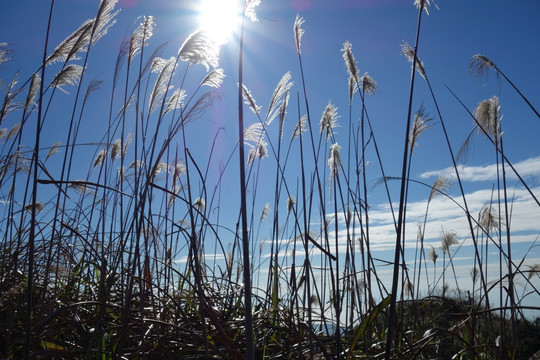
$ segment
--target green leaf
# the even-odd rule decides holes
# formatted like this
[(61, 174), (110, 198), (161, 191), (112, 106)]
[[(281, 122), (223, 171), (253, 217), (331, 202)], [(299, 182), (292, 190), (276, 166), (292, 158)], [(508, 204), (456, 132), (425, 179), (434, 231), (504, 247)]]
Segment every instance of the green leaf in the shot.
[(349, 360), (352, 354), (356, 344), (365, 331), (368, 326), (371, 325), (379, 313), (390, 304), (391, 295), (389, 295), (384, 299), (377, 305), (376, 305), (368, 316), (366, 316), (358, 328), (355, 338), (351, 345), (351, 346), (347, 355), (347, 360)]

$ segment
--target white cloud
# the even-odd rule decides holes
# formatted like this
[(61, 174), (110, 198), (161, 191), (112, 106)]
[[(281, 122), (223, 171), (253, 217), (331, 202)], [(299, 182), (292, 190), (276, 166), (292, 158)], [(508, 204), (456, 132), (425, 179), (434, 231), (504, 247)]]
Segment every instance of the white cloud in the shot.
[[(495, 181), (497, 177), (497, 168), (495, 163), (482, 166), (478, 166), (458, 165), (458, 170), (460, 174), (460, 178), (464, 181), (471, 181), (475, 182), (482, 181)], [(540, 156), (527, 159), (514, 164), (513, 165), (522, 178), (540, 176)], [(420, 174), (420, 178), (426, 179), (433, 177), (442, 176), (450, 178), (455, 178), (454, 166), (442, 169), (429, 171)], [(518, 179), (512, 169), (508, 165), (506, 167), (507, 178), (515, 180)]]

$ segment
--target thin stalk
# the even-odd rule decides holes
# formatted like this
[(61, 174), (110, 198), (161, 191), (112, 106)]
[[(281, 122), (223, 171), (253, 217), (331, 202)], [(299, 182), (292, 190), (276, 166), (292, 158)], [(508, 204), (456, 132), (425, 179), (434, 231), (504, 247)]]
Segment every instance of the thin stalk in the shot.
[(254, 354), (253, 322), (252, 313), (252, 298), (250, 263), (249, 238), (247, 219), (246, 189), (245, 184), (246, 179), (245, 170), (244, 126), (243, 111), (243, 99), (242, 95), (243, 81), (243, 46), (246, 3), (244, 3), (244, 9), (242, 17), (242, 22), (240, 30), (239, 55), (238, 93), (238, 111), (239, 133), (239, 159), (240, 181), (241, 213), (242, 239), (243, 263), (244, 297), (245, 302), (244, 306), (245, 310), (245, 333), (246, 349), (245, 356), (246, 360), (254, 360)]

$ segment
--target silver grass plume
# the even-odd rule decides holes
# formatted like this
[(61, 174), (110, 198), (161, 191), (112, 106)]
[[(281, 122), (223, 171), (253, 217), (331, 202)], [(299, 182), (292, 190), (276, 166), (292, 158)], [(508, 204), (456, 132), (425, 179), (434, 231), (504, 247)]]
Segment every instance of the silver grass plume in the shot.
[(8, 49), (7, 48), (8, 44), (6, 43), (0, 43), (0, 64), (1, 64), (10, 60), (9, 55), (11, 51)]
[(540, 264), (534, 264), (532, 265), (528, 265), (529, 269), (529, 272), (527, 276), (528, 280), (532, 279), (532, 277), (536, 274), (540, 273)]
[[(408, 61), (412, 64), (414, 63), (415, 54), (414, 50), (408, 43), (404, 42), (403, 42), (401, 46), (402, 50), (402, 53)], [(415, 62), (416, 69), (421, 76), (425, 79), (426, 79), (426, 75), (424, 65), (422, 61), (417, 57), (416, 58), (416, 64)]]
[(181, 60), (186, 61), (192, 64), (203, 64), (208, 72), (209, 66), (216, 67), (218, 66), (219, 56), (219, 44), (208, 35), (208, 33), (203, 30), (197, 30), (188, 37), (182, 45), (178, 54)]
[(0, 128), (0, 140), (2, 140), (7, 134), (7, 130), (6, 128), (2, 128), (1, 130)]
[(111, 148), (110, 155), (111, 159), (114, 160), (120, 157), (121, 151), (121, 145), (122, 139), (120, 138), (118, 139), (116, 139)]
[(76, 30), (59, 44), (52, 53), (46, 60), (46, 66), (56, 62), (74, 60), (78, 59), (77, 55), (82, 52), (85, 52), (90, 41), (91, 34), (95, 19), (90, 19), (85, 22)]
[(294, 208), (295, 203), (296, 205), (296, 200), (294, 196), (292, 195), (290, 195), (286, 201), (287, 212), (290, 213)]
[(172, 57), (168, 60), (158, 58), (154, 59), (152, 66), (152, 72), (159, 72), (158, 77), (155, 83), (150, 97), (149, 108), (149, 114), (156, 110), (161, 103), (162, 98), (168, 89), (167, 87), (169, 83), (170, 78), (173, 76), (176, 64), (176, 57)]
[(210, 87), (219, 88), (221, 85), (225, 76), (224, 72), (222, 68), (217, 68), (212, 71), (205, 77), (201, 83), (201, 86), (208, 86)]
[(435, 250), (433, 246), (429, 245), (431, 246), (431, 250), (428, 252), (428, 256), (431, 261), (435, 264), (438, 257), (438, 255)]
[(470, 271), (471, 279), (474, 285), (476, 283), (478, 279), (479, 271), (477, 267), (476, 266)]
[(103, 83), (103, 80), (101, 79), (93, 79), (88, 86), (86, 92), (85, 91), (84, 101), (85, 101), (97, 91), (98, 91)]
[(253, 21), (258, 21), (257, 14), (256, 16), (255, 8), (259, 5), (260, 5), (261, 0), (246, 0), (245, 4), (244, 15), (248, 17)]
[(62, 87), (66, 85), (70, 85), (74, 86), (78, 84), (83, 70), (83, 66), (72, 64), (66, 67), (56, 74), (50, 86), (57, 88), (67, 94), (67, 92)]
[(171, 192), (174, 194), (169, 194), (167, 206), (167, 209), (169, 209), (173, 204), (176, 198), (175, 194), (178, 194), (181, 189), (181, 188), (178, 184), (174, 184), (171, 188)]
[(141, 51), (142, 47), (147, 45), (147, 40), (153, 36), (153, 31), (155, 24), (155, 20), (153, 16), (143, 17), (143, 21), (139, 25), (137, 29), (135, 30), (131, 36), (129, 45), (128, 60), (131, 63), (135, 56)]
[(409, 149), (409, 154), (412, 154), (414, 148), (417, 144), (418, 139), (423, 132), (433, 125), (431, 122), (434, 119), (426, 113), (424, 105), (422, 104), (419, 109), (414, 116), (413, 126), (412, 130), (410, 134)]
[(257, 158), (261, 159), (268, 156), (267, 144), (264, 140), (263, 129), (263, 125), (260, 123), (254, 123), (244, 130), (244, 136), (245, 144), (251, 148), (249, 151), (247, 164), (248, 166)]
[(307, 115), (303, 115), (297, 123), (292, 135), (292, 139), (290, 140), (294, 140), (298, 135), (307, 131)]
[(25, 113), (29, 108), (30, 106), (34, 104), (34, 100), (37, 95), (39, 91), (41, 80), (40, 76), (36, 73), (35, 73), (32, 78), (29, 89), (26, 99), (24, 109)]
[(496, 65), (488, 58), (485, 55), (477, 54), (470, 59), (469, 64), (469, 72), (472, 76), (473, 72), (477, 79), (481, 78), (485, 76), (486, 80), (490, 69), (497, 71), (498, 69)]
[(268, 154), (267, 145), (265, 141), (261, 139), (258, 143), (249, 150), (248, 157), (247, 165), (249, 166), (255, 159), (261, 159), (268, 156)]
[(339, 143), (335, 143), (330, 146), (330, 156), (328, 162), (329, 167), (330, 171), (330, 178), (331, 182), (332, 180), (338, 173), (342, 165), (341, 158), (340, 154), (341, 148), (338, 144)]
[(414, 288), (413, 283), (409, 280), (407, 280), (404, 285), (404, 290), (406, 295), (411, 296), (413, 296), (414, 292)]
[(246, 128), (244, 131), (244, 138), (245, 144), (250, 146), (253, 147), (253, 143), (256, 143), (260, 141), (260, 140), (263, 136), (263, 125), (260, 123), (254, 123)]
[(42, 211), (44, 207), (43, 203), (39, 202), (37, 202), (33, 204), (29, 204), (25, 206), (24, 205), (24, 210), (29, 211), (31, 211), (35, 206), (36, 212), (38, 212)]
[(124, 146), (122, 152), (122, 159), (125, 159), (126, 154), (130, 144), (131, 144), (132, 140), (132, 136), (131, 133), (128, 133), (128, 134), (124, 140)]
[(295, 41), (297, 52), (300, 56), (301, 52), (301, 39), (305, 31), (301, 26), (304, 24), (305, 20), (297, 14), (296, 17), (294, 25), (294, 33)]
[(62, 142), (58, 141), (50, 148), (45, 161), (47, 160), (53, 155), (59, 152), (59, 149), (58, 149), (61, 143)]
[(337, 113), (337, 107), (329, 103), (326, 107), (321, 118), (320, 123), (320, 132), (322, 133), (326, 130), (326, 140), (328, 141), (332, 134), (332, 130), (337, 126), (337, 120), (339, 117)]
[(17, 83), (18, 74), (15, 75), (10, 83), (7, 88), (4, 97), (1, 109), (0, 110), (0, 125), (9, 113), (19, 109), (22, 105), (14, 101), (16, 97), (22, 90), (22, 88), (17, 90), (13, 90), (13, 89)]
[(450, 249), (452, 245), (458, 244), (457, 238), (456, 240), (457, 234), (453, 231), (445, 231), (443, 230), (441, 238), (441, 250), (445, 253), (449, 255), (450, 255)]
[[(502, 135), (502, 132), (500, 132), (500, 122), (503, 117), (499, 117), (500, 108), (498, 96), (494, 96), (491, 98), (480, 102), (475, 109), (473, 114), (475, 118), (478, 123), (485, 131), (489, 135), (493, 136), (494, 140), (498, 141)], [(483, 133), (479, 128), (477, 133)]]
[(479, 224), (489, 235), (493, 230), (497, 229), (500, 223), (500, 219), (495, 208), (489, 204), (482, 207), (479, 214)]
[(8, 141), (12, 138), (17, 134), (18, 134), (21, 127), (21, 123), (19, 122), (12, 126), (12, 127), (9, 132), (7, 136), (6, 141)]
[(199, 197), (200, 198), (195, 199), (193, 206), (198, 210), (201, 212), (203, 212), (205, 209), (205, 201), (204, 199)]
[(266, 203), (261, 212), (260, 219), (261, 224), (268, 216), (270, 212), (270, 204), (268, 203)]
[(102, 0), (96, 18), (96, 23), (94, 33), (92, 40), (92, 44), (96, 43), (100, 39), (107, 33), (109, 28), (116, 22), (115, 17), (121, 11), (119, 10), (114, 11), (115, 6), (118, 0)]
[(290, 97), (290, 93), (288, 90), (284, 97), (279, 110), (279, 121), (280, 135), (280, 139), (284, 138), (283, 137), (284, 127), (284, 123), (287, 112), (288, 104)]
[(152, 179), (154, 179), (163, 171), (167, 170), (169, 165), (163, 162), (159, 162), (155, 168), (155, 169), (152, 175)]
[(256, 102), (251, 93), (245, 85), (246, 84), (242, 84), (242, 95), (244, 99), (245, 104), (249, 106), (250, 110), (255, 114), (257, 115), (260, 113), (261, 107), (256, 104)]
[(349, 76), (348, 81), (348, 86), (349, 98), (350, 104), (352, 104), (355, 92), (356, 92), (356, 87), (357, 85), (355, 79), (351, 76)]
[(140, 169), (144, 167), (144, 161), (140, 160), (135, 160), (137, 161), (133, 161), (129, 166), (128, 169), (133, 169), (137, 168)]
[(288, 93), (293, 84), (290, 80), (291, 80), (291, 76), (290, 72), (286, 72), (283, 76), (278, 83), (272, 95), (269, 105), (265, 121), (266, 125), (269, 125), (278, 114), (285, 95)]
[(95, 159), (93, 164), (93, 168), (100, 166), (104, 163), (104, 161), (107, 156), (107, 150), (104, 149), (100, 151), (99, 150), (98, 154)]
[(359, 72), (358, 70), (356, 61), (353, 53), (352, 52), (352, 46), (350, 42), (346, 41), (343, 46), (343, 49), (340, 50), (344, 53), (342, 55), (344, 60), (350, 77), (352, 77), (358, 85), (360, 82)]
[(436, 180), (433, 185), (429, 196), (428, 201), (429, 202), (436, 196), (440, 193), (444, 192), (448, 189), (450, 185), (450, 180), (442, 176), (439, 176)]
[[(429, 16), (429, 11), (428, 7), (431, 6), (430, 0), (414, 0), (414, 4), (419, 10), (421, 6), (423, 11), (424, 10)], [(435, 0), (431, 0), (433, 1), (433, 5), (439, 10), (438, 6)]]
[(378, 85), (376, 81), (366, 72), (360, 79), (360, 83), (362, 87), (362, 90), (365, 95), (374, 95), (377, 89), (378, 89)]
[(176, 184), (180, 177), (180, 176), (186, 172), (186, 168), (183, 162), (181, 161), (176, 161), (171, 165), (173, 173), (173, 179), (172, 183), (175, 184)]
[(176, 89), (168, 100), (166, 108), (164, 112), (164, 116), (165, 115), (169, 112), (180, 108), (183, 107), (183, 102), (186, 96), (187, 95), (185, 90), (183, 89)]

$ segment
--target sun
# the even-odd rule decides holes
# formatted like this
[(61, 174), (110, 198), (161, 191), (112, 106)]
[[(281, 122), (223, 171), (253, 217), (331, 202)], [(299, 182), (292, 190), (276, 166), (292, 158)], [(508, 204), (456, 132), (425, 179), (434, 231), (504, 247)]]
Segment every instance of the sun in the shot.
[(212, 38), (219, 43), (226, 43), (240, 27), (242, 19), (242, 9), (239, 0), (200, 0), (199, 21), (201, 28), (207, 31)]

